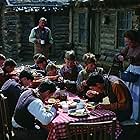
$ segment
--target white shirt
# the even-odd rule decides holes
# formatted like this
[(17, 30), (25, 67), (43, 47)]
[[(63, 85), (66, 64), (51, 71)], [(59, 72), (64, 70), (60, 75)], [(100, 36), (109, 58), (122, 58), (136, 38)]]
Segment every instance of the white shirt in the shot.
[[(48, 125), (56, 115), (57, 111), (54, 107), (51, 107), (48, 112), (44, 106), (43, 102), (38, 98), (36, 99), (32, 102), (31, 102), (27, 108), (30, 113), (34, 116), (36, 116), (34, 117), (44, 125)], [(13, 117), (12, 120), (12, 124), (14, 128), (17, 128), (22, 126), (18, 125), (14, 119)]]

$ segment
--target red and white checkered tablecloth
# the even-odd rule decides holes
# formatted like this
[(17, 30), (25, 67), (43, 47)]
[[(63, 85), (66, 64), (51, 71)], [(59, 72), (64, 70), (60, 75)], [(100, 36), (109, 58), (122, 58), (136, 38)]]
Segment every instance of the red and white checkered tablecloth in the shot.
[[(55, 140), (62, 139), (67, 137), (66, 130), (66, 124), (69, 122), (92, 122), (105, 121), (110, 120), (116, 116), (114, 112), (107, 110), (94, 110), (93, 112), (92, 110), (92, 115), (90, 115), (87, 117), (82, 117), (77, 118), (69, 116), (67, 113), (64, 113), (60, 111), (59, 114), (52, 122), (49, 126), (49, 132), (48, 139), (46, 140)], [(122, 130), (120, 126), (118, 121), (117, 120), (115, 133), (116, 139), (117, 139), (120, 134), (121, 134)]]
[[(90, 115), (87, 117), (72, 117), (67, 114), (69, 113), (63, 113), (62, 109), (59, 109), (58, 115), (49, 125), (48, 127), (47, 125), (47, 129), (49, 129), (49, 132), (47, 140), (55, 140), (67, 138), (66, 128), (66, 124), (70, 122), (91, 122), (106, 121), (110, 120), (115, 117), (116, 117), (116, 114), (114, 112), (107, 110), (100, 110), (102, 109), (98, 110), (97, 109), (92, 111), (91, 110), (91, 115)], [(116, 127), (115, 134), (116, 140), (120, 134), (121, 134), (122, 130), (120, 126), (118, 121), (116, 121)], [(69, 100), (73, 100), (75, 98), (79, 98), (79, 97), (73, 94), (69, 93), (68, 92)]]

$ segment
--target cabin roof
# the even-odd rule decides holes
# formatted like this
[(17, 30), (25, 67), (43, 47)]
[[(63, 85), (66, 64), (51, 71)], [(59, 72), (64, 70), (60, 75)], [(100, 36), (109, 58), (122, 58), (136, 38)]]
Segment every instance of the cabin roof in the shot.
[(105, 5), (109, 7), (114, 7), (116, 8), (121, 7), (136, 7), (140, 5), (140, 0), (100, 0), (100, 1), (105, 3)]
[(140, 7), (140, 0), (1, 0), (2, 2), (0, 4), (5, 4), (6, 2), (6, 6), (19, 7), (29, 7), (27, 8), (35, 7), (33, 8), (37, 7), (41, 7), (56, 8), (56, 9), (70, 5), (72, 4), (70, 3), (74, 3), (75, 6), (80, 4), (80, 5), (84, 4), (88, 4), (87, 5), (92, 7), (94, 9), (114, 8), (116, 9), (120, 8), (124, 8), (128, 7), (129, 9), (129, 7), (134, 8)]
[(124, 8), (129, 7), (127, 8), (132, 7), (140, 7), (140, 0), (71, 0), (74, 1), (77, 3), (79, 2), (80, 3), (88, 3), (88, 5), (94, 8), (99, 8), (97, 7), (104, 8)]
[(6, 1), (6, 5), (11, 6), (57, 6), (68, 5), (69, 0), (4, 0)]

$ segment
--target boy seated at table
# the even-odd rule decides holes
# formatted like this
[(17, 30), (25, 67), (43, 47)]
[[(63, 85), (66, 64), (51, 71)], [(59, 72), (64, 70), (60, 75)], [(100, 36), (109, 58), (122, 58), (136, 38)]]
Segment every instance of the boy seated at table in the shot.
[(34, 55), (33, 58), (34, 64), (29, 67), (32, 69), (39, 69), (37, 63), (37, 58), (41, 55), (43, 54), (40, 53), (38, 53)]
[(84, 69), (79, 72), (77, 79), (77, 85), (78, 95), (81, 96), (85, 96), (85, 94), (88, 89), (86, 82), (86, 81), (91, 73), (96, 72), (101, 73), (99, 74), (103, 74), (103, 68), (99, 67), (97, 67), (97, 61), (94, 54), (90, 53), (87, 53), (83, 55), (84, 67)]
[(111, 110), (115, 112), (117, 117), (119, 121), (129, 120), (131, 116), (132, 112), (132, 98), (128, 88), (126, 86), (122, 81), (122, 80), (115, 76), (111, 75), (107, 78), (104, 78), (103, 75), (102, 75), (96, 73), (92, 73), (87, 80), (87, 85), (89, 88), (89, 89), (86, 94), (88, 98), (92, 101), (96, 102), (97, 103), (102, 102), (102, 101), (104, 97), (108, 97), (110, 103), (106, 104), (98, 104), (96, 107), (96, 109), (104, 109)]
[(48, 61), (44, 55), (40, 54), (37, 59), (36, 62), (36, 66), (37, 64), (36, 68), (36, 72), (41, 74), (42, 76), (46, 76), (46, 68), (47, 64), (51, 61), (50, 60)]
[[(58, 79), (60, 76), (58, 68), (54, 63), (49, 63), (46, 67), (46, 74), (47, 76), (46, 77), (52, 81), (57, 81), (60, 79)], [(63, 78), (63, 77), (62, 76), (62, 78)]]
[(16, 67), (17, 65), (17, 64), (13, 59), (9, 58), (5, 60), (3, 65), (2, 69), (4, 73), (4, 81), (8, 80), (8, 79), (12, 78), (12, 76), (16, 75), (12, 73)]
[(60, 72), (61, 76), (65, 79), (63, 80), (67, 80), (67, 88), (66, 86), (67, 90), (69, 90), (73, 92), (76, 92), (76, 82), (78, 74), (83, 68), (80, 64), (77, 63), (76, 58), (75, 52), (72, 50), (68, 51), (66, 51), (64, 60), (64, 64), (63, 65), (60, 69)]
[(60, 89), (64, 89), (65, 84), (64, 86), (64, 80), (62, 76), (60, 74), (58, 67), (53, 63), (49, 63), (46, 68), (47, 75), (46, 73), (47, 76), (45, 77), (50, 80), (55, 82), (55, 83)]
[(33, 74), (32, 75), (31, 71), (27, 70), (24, 70), (20, 72), (19, 77), (20, 83), (23, 87), (24, 89), (31, 88), (32, 88), (32, 83), (34, 79)]

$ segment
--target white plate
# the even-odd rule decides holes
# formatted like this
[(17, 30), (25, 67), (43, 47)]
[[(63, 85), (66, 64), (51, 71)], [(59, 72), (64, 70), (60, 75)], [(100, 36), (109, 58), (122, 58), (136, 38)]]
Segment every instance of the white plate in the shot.
[(80, 109), (76, 110), (77, 109), (72, 109), (68, 111), (68, 113), (70, 116), (79, 117), (87, 117), (88, 116), (88, 112), (84, 109)]

